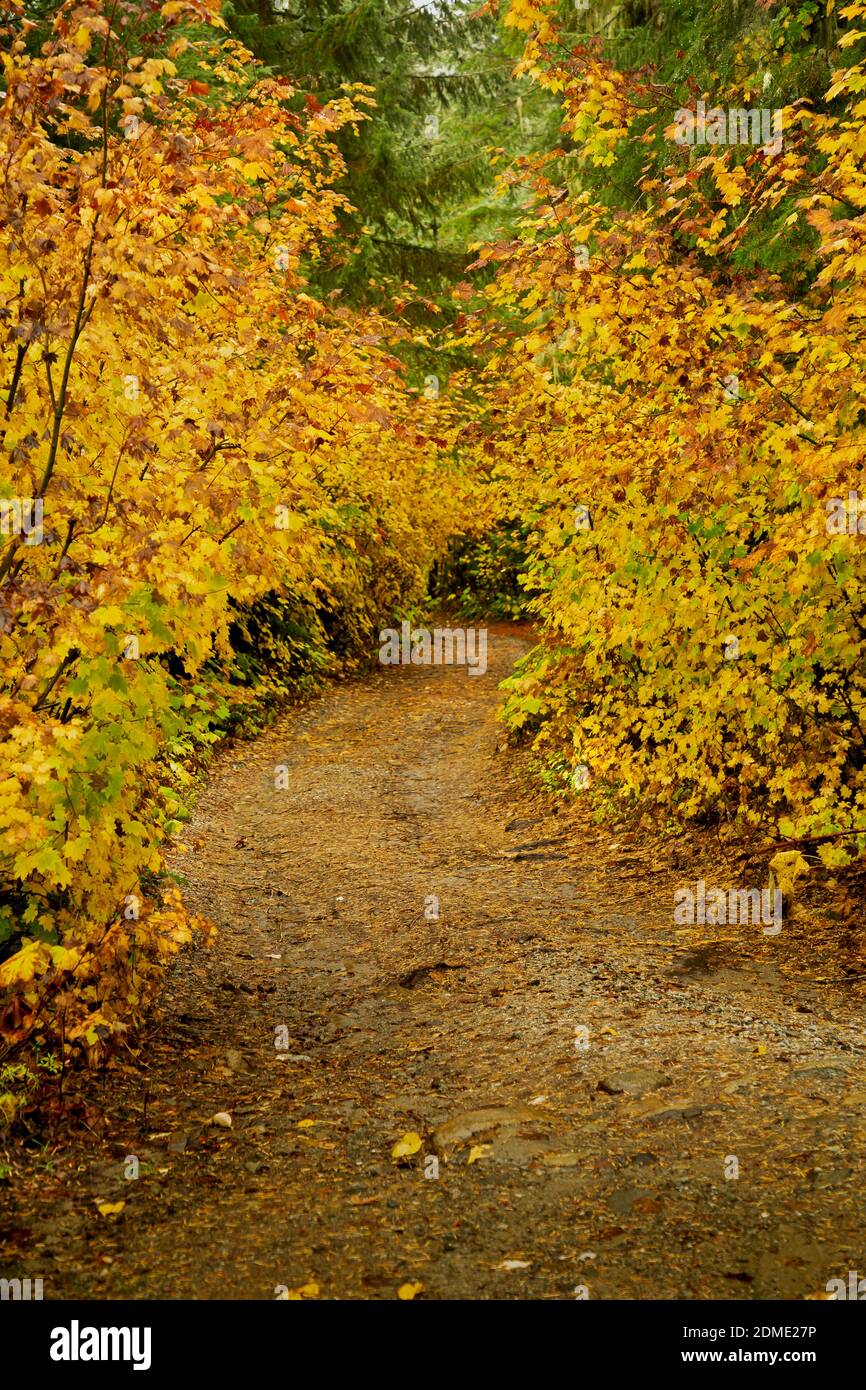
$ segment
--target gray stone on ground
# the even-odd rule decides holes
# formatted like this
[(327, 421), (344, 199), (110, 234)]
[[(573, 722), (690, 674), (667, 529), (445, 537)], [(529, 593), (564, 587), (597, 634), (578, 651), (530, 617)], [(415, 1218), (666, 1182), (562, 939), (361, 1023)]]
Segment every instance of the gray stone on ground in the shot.
[(635, 1097), (670, 1084), (670, 1078), (659, 1072), (648, 1068), (637, 1068), (614, 1073), (600, 1080), (597, 1089), (612, 1095), (627, 1094)]

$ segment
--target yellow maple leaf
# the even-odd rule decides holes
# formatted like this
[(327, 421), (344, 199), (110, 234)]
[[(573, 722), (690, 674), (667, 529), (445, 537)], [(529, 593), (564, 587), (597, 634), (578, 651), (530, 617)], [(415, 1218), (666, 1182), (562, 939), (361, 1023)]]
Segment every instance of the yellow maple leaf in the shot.
[(0, 987), (6, 988), (18, 983), (25, 983), (33, 979), (36, 974), (42, 973), (49, 963), (50, 956), (44, 943), (37, 941), (27, 941), (23, 947), (0, 967)]
[(54, 945), (50, 947), (51, 958), (56, 969), (62, 971), (70, 971), (75, 969), (80, 962), (81, 952), (79, 948), (68, 948), (58, 945)]

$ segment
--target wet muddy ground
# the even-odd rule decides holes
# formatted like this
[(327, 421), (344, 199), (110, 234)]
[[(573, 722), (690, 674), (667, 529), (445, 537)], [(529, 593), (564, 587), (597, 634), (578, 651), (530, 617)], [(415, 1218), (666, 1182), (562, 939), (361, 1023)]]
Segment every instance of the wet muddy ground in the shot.
[(481, 678), (456, 668), (385, 668), (365, 680), (342, 685), (218, 758), (174, 862), (190, 902), (220, 925), (214, 948), (192, 950), (176, 965), (141, 1053), (112, 1067), (92, 1091), (100, 1122), (18, 1155), (3, 1197), (4, 1272), (43, 1276), (46, 1297), (165, 1298), (393, 1298), (408, 1284), (423, 1298), (824, 1298), (827, 1280), (866, 1268), (863, 1202), (866, 1066), (862, 979), (845, 977), (832, 924), (799, 909), (775, 939), (755, 927), (680, 927), (672, 920), (676, 887), (736, 882), (710, 839), (702, 846), (594, 824), (585, 801), (557, 810), (533, 785), (496, 722), (497, 685), (529, 643), (518, 629), (491, 629), (491, 669)]

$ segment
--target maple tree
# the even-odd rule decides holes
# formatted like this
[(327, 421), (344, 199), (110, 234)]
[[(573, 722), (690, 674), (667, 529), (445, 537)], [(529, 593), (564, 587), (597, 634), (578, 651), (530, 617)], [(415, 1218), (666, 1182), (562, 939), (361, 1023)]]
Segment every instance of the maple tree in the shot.
[[(156, 11), (144, 0), (125, 0), (109, 11), (98, 2), (61, 5), (46, 43), (32, 53), (22, 4), (7, 13), (2, 145), (0, 280), (4, 393), (2, 497), (7, 498), (0, 564), (0, 748), (0, 841), (3, 1026), (8, 1046), (47, 1030), (95, 1060), (108, 1039), (143, 1013), (167, 957), (205, 925), (189, 917), (162, 875), (162, 848), (184, 815), (182, 750), (213, 742), (221, 717), (246, 694), (229, 638), (265, 613), (268, 642), (258, 661), (267, 683), (283, 686), (300, 612), (315, 665), (328, 665), (327, 624), (337, 617), (346, 648), (361, 648), (375, 624), (412, 601), (459, 500), (460, 484), (442, 490), (451, 473), (448, 406), (407, 389), (395, 348), (404, 332), (398, 323), (310, 296), (305, 282), (335, 226), (344, 197), (333, 188), (344, 167), (334, 137), (369, 116), (364, 94), (348, 90), (299, 116), (287, 82), (263, 77), (240, 44), (219, 34), (219, 8), (208, 0), (169, 0)], [(194, 21), (208, 36), (191, 40), (177, 30)], [(178, 76), (193, 47), (196, 77)]]
[[(510, 682), (506, 717), (513, 730), (531, 731), (559, 786), (606, 788), (609, 795), (662, 807), (666, 816), (727, 818), (769, 830), (776, 841), (814, 841), (825, 866), (844, 865), (866, 848), (866, 677), (862, 665), (865, 520), (856, 493), (863, 466), (863, 298), (864, 172), (862, 62), (835, 72), (827, 103), (847, 97), (841, 109), (786, 108), (783, 150), (716, 145), (690, 148), (671, 139), (678, 93), (659, 89), (647, 72), (619, 73), (597, 45), (564, 45), (554, 4), (514, 0), (504, 21), (528, 34), (521, 68), (562, 101), (562, 130), (574, 146), (570, 165), (561, 146), (512, 166), (503, 177), (525, 188), (525, 217), (516, 239), (480, 248), (477, 267), (497, 272), (464, 336), (486, 360), (485, 408), (470, 429), (488, 486), (485, 525), (522, 518), (528, 538), (523, 580), (542, 626), (542, 642)], [(799, 297), (767, 268), (739, 274), (731, 259), (754, 218), (793, 202), (777, 235), (806, 233), (813, 273)], [(592, 172), (613, 166), (624, 143), (651, 142), (665, 132), (670, 152), (661, 176), (650, 159), (629, 210), (595, 197)], [(844, 50), (865, 35), (850, 27), (839, 40)], [(850, 4), (841, 17), (854, 22), (865, 7)]]

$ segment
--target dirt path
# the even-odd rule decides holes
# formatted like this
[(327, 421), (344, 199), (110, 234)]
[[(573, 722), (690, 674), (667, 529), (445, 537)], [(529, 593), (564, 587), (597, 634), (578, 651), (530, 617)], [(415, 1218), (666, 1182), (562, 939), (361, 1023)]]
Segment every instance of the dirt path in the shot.
[[(498, 683), (528, 644), (519, 632), (493, 629), (489, 674), (474, 679), (461, 669), (392, 668), (330, 692), (256, 740), (222, 755), (186, 836), (190, 851), (179, 859), (193, 904), (221, 925), (215, 950), (190, 953), (174, 971), (158, 1021), (137, 1065), (110, 1073), (97, 1100), (107, 1124), (102, 1135), (67, 1138), (18, 1181), (11, 1232), (21, 1271), (45, 1276), (46, 1297), (265, 1298), (315, 1282), (324, 1298), (393, 1298), (402, 1283), (419, 1281), (427, 1298), (572, 1297), (580, 1285), (594, 1298), (803, 1297), (866, 1263), (863, 1202), (866, 1051), (860, 986), (820, 985), (806, 921), (770, 940), (756, 929), (674, 927), (673, 888), (696, 880), (725, 881), (718, 865), (676, 862), (677, 848), (648, 845), (532, 798), (494, 720)], [(408, 1130), (422, 1136), (421, 1151), (399, 1164), (390, 1150)], [(96, 1201), (126, 1202), (119, 1216), (100, 1216)], [(289, 767), (288, 790), (273, 787), (277, 764)], [(123, 1177), (128, 1154), (141, 1162), (137, 1181)], [(231, 1113), (231, 1130), (207, 1123), (216, 1112)]]

